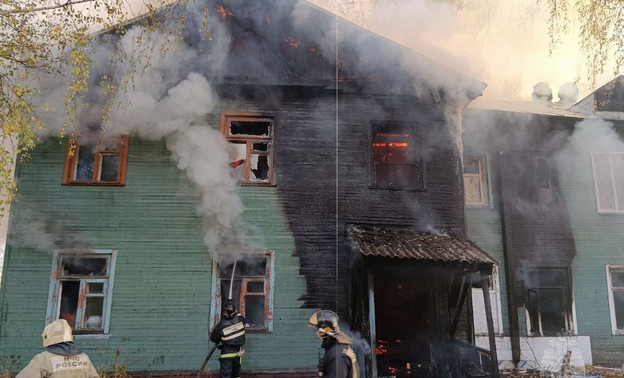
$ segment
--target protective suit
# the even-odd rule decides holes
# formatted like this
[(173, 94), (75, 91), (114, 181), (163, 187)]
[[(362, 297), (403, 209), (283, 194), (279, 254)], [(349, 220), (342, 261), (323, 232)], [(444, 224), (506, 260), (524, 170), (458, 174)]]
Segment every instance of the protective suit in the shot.
[(309, 325), (317, 328), (317, 334), (321, 341), (321, 346), (325, 351), (324, 355), (319, 362), (319, 375), (323, 377), (336, 378), (359, 378), (359, 367), (356, 356), (351, 346), (353, 342), (351, 338), (342, 332), (338, 324), (338, 316), (334, 312), (327, 310), (322, 310), (310, 316)]
[(223, 311), (223, 320), (217, 324), (210, 334), (211, 341), (215, 343), (220, 343), (221, 354), (220, 359), (220, 378), (239, 378), (241, 369), (242, 357), (244, 353), (243, 348), (245, 341), (245, 327), (246, 319), (236, 310), (233, 301), (229, 300), (224, 304)]
[(29, 363), (15, 378), (98, 378), (99, 376), (88, 356), (76, 348), (73, 343), (73, 337), (71, 328), (65, 319), (59, 319), (46, 326), (42, 334), (43, 345), (47, 350), (33, 357)]

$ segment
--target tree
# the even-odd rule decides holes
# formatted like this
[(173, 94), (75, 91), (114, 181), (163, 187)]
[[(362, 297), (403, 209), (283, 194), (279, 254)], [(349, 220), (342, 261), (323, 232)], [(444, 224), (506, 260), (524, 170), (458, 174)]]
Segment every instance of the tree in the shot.
[(624, 0), (575, 0), (570, 5), (570, 0), (547, 0), (550, 11), (549, 26), (549, 34), (551, 41), (551, 48), (554, 48), (562, 35), (572, 32), (570, 24), (574, 22), (579, 24), (580, 49), (584, 55), (588, 68), (588, 73), (593, 77), (612, 68), (614, 76), (624, 67)]
[[(13, 178), (13, 169), (16, 155), (24, 159), (37, 143), (37, 131), (47, 127), (38, 115), (49, 110), (45, 105), (34, 100), (38, 92), (36, 79), (43, 76), (66, 76), (66, 93), (64, 97), (66, 120), (65, 125), (71, 129), (79, 104), (79, 97), (89, 89), (90, 47), (96, 30), (118, 27), (133, 16), (129, 0), (1, 0), (0, 5), (0, 126), (2, 130), (0, 149), (0, 212), (4, 214), (14, 195), (16, 188)], [(166, 4), (165, 0), (135, 1), (133, 6), (140, 7), (149, 15), (154, 15), (159, 6)], [(66, 128), (61, 128), (61, 134), (66, 133)], [(111, 89), (106, 84), (101, 87)]]

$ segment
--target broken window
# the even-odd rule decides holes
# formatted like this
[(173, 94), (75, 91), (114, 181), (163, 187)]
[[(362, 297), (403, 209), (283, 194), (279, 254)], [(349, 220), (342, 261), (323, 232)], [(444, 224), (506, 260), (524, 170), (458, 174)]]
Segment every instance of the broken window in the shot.
[(414, 134), (410, 128), (391, 125), (377, 126), (373, 126), (373, 135), (371, 147), (372, 173), (372, 185), (376, 187), (387, 188), (418, 189), (424, 189), (421, 149), (419, 138)]
[(66, 155), (63, 184), (68, 185), (124, 185), (128, 148), (128, 136), (122, 137), (69, 139)]
[(487, 186), (484, 162), (482, 158), (472, 157), (468, 157), (464, 159), (463, 177), (464, 181), (465, 205), (471, 207), (482, 207), (488, 205)]
[[(239, 312), (245, 317), (247, 322), (246, 326), (249, 331), (268, 332), (272, 331), (272, 305), (273, 251), (260, 251), (262, 252), (228, 253), (217, 254), (216, 267), (216, 272), (218, 279), (218, 284), (216, 288), (213, 318), (214, 324), (220, 320), (221, 308), (223, 301), (229, 298), (231, 289), (231, 296)], [(232, 273), (234, 269), (234, 275), (232, 281)]]
[(607, 266), (607, 277), (609, 292), (610, 312), (611, 316), (612, 330), (614, 335), (624, 335), (624, 266)]
[(535, 336), (554, 336), (567, 335), (573, 332), (572, 322), (571, 293), (568, 270), (556, 268), (557, 269), (535, 269), (527, 271), (524, 277), (525, 294), (526, 296), (525, 300), (529, 330), (529, 334)]
[(273, 174), (272, 141), (274, 122), (272, 118), (253, 113), (223, 113), (221, 117), (221, 130), (232, 147), (230, 151), (231, 155), (231, 165), (235, 175), (244, 185), (273, 185)]
[(110, 301), (110, 294), (112, 290), (112, 273), (114, 269), (115, 251), (91, 251), (83, 253), (59, 253), (55, 254), (50, 291), (50, 297), (46, 322), (48, 323), (57, 319), (65, 319), (77, 334), (100, 334), (108, 332), (108, 324)]
[(605, 153), (592, 152), (591, 156), (592, 160), (597, 207), (599, 213), (619, 213), (624, 212), (624, 153), (619, 152)]

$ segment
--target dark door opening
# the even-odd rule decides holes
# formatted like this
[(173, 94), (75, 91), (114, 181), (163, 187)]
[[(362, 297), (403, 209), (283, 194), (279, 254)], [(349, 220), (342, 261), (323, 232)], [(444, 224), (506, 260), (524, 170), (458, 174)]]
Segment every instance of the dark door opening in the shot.
[(375, 303), (375, 320), (377, 337), (376, 356), (378, 377), (430, 377), (430, 365), (429, 316), (427, 288), (423, 283), (415, 281), (382, 281), (378, 279), (374, 283)]

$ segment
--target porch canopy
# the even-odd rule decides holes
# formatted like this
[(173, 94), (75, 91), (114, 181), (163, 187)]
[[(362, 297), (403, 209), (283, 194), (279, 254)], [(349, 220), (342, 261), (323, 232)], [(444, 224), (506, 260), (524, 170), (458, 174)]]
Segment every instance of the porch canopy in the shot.
[(365, 225), (348, 225), (348, 231), (349, 235), (363, 255), (372, 256), (413, 259), (423, 261), (446, 263), (463, 263), (480, 266), (500, 264), (498, 260), (491, 256), (471, 240), (445, 235), (435, 235), (431, 233), (419, 231), (405, 227), (400, 227)]

